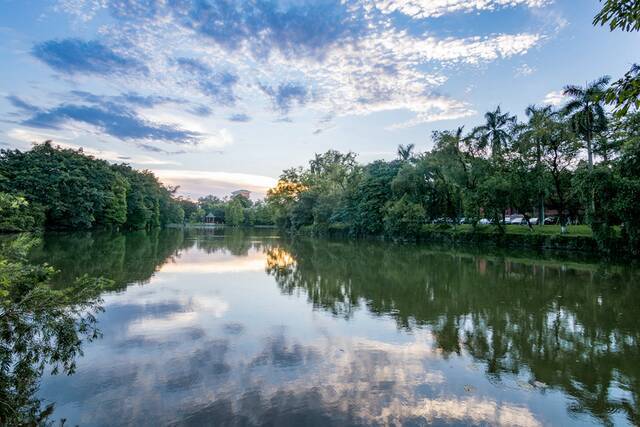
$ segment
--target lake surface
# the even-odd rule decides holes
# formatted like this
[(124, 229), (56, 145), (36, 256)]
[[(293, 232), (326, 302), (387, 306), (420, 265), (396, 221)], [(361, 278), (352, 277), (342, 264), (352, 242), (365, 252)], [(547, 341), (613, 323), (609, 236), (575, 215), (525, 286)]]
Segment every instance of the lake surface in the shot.
[(495, 425), (522, 426), (606, 424), (629, 425), (640, 423), (640, 274), (633, 268), (518, 256), (517, 251), (499, 255), (374, 242), (293, 241), (270, 230), (167, 230), (153, 233), (111, 234), (48, 234), (30, 256), (35, 261), (49, 263), (60, 269), (59, 284), (83, 274), (113, 278), (120, 290), (104, 294), (104, 311), (98, 318), (103, 337), (84, 346), (75, 374), (43, 377), (39, 397), (55, 403), (54, 419), (67, 418), (67, 425), (98, 426), (131, 425), (249, 425)]

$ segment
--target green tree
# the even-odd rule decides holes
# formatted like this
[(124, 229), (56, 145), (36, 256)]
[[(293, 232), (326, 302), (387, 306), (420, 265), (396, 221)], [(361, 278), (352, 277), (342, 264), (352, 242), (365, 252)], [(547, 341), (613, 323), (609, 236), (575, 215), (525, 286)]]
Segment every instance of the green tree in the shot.
[(98, 222), (107, 225), (113, 225), (117, 227), (124, 225), (127, 219), (127, 194), (130, 188), (129, 184), (120, 174), (116, 174), (111, 185), (111, 193), (107, 195), (102, 215), (98, 218)]
[[(611, 31), (618, 29), (629, 32), (634, 31), (640, 31), (640, 3), (635, 0), (606, 0), (603, 7), (594, 19), (593, 24), (603, 26), (608, 25)], [(614, 105), (617, 116), (625, 116), (631, 109), (640, 110), (640, 65), (634, 63), (631, 68), (623, 77), (612, 84), (611, 88), (608, 89), (606, 96), (607, 103)]]
[(512, 138), (511, 131), (517, 120), (515, 116), (512, 116), (507, 113), (502, 113), (500, 106), (498, 106), (495, 111), (485, 112), (485, 124), (475, 128), (473, 132), (478, 139), (482, 148), (490, 147), (491, 153), (491, 157), (495, 159), (500, 156), (503, 150), (507, 148)]
[(399, 161), (390, 162), (376, 161), (363, 168), (362, 172), (354, 176), (351, 182), (351, 189), (346, 192), (346, 216), (351, 228), (352, 234), (361, 236), (382, 234), (384, 230), (383, 218), (386, 204), (393, 198), (391, 184), (402, 165)]
[(406, 195), (401, 198), (394, 202), (389, 202), (385, 209), (384, 223), (385, 231), (389, 236), (410, 239), (416, 239), (426, 219), (424, 208), (420, 204), (411, 202)]
[(397, 153), (399, 160), (406, 161), (410, 160), (413, 156), (413, 152), (415, 148), (415, 144), (407, 144), (406, 146), (402, 145), (399, 145), (397, 149)]
[(550, 133), (546, 144), (543, 149), (542, 160), (552, 183), (552, 200), (559, 213), (562, 234), (567, 232), (567, 205), (571, 189), (571, 184), (572, 170), (575, 166), (577, 156), (580, 150), (580, 144), (576, 139), (575, 135), (566, 121), (560, 118), (556, 118), (549, 124), (550, 128)]
[(545, 171), (542, 163), (542, 159), (544, 148), (549, 142), (554, 125), (553, 121), (557, 114), (550, 106), (539, 107), (534, 105), (528, 106), (525, 112), (529, 120), (518, 141), (518, 150), (522, 157), (523, 161), (533, 161), (534, 167), (532, 179), (537, 191), (538, 217), (540, 226), (543, 226), (545, 219), (545, 200), (548, 192), (548, 188)]
[(244, 220), (244, 214), (242, 205), (239, 201), (234, 199), (227, 203), (225, 207), (225, 224), (231, 226), (238, 226), (242, 224)]
[(588, 84), (584, 87), (573, 85), (567, 85), (562, 93), (570, 98), (563, 108), (563, 113), (568, 116), (575, 132), (582, 137), (585, 142), (587, 151), (589, 168), (593, 168), (593, 141), (594, 137), (605, 130), (607, 126), (607, 117), (603, 106), (605, 90), (610, 80), (609, 76), (604, 76)]
[(113, 165), (84, 154), (82, 150), (61, 149), (48, 141), (25, 152), (17, 150), (0, 150), (0, 191), (25, 198), (36, 211), (40, 205), (45, 212), (45, 225), (49, 228), (84, 229), (95, 227), (124, 227), (134, 229), (157, 227), (179, 220), (181, 209), (174, 197), (175, 189), (164, 187), (150, 171), (138, 171), (125, 164)]
[[(587, 151), (589, 172), (593, 170), (593, 141), (595, 137), (606, 130), (607, 124), (607, 118), (603, 107), (605, 91), (610, 79), (607, 75), (598, 79), (588, 84), (584, 87), (573, 85), (566, 86), (563, 93), (571, 98), (562, 110), (564, 114), (570, 118), (570, 122), (576, 134), (580, 136), (585, 143)], [(591, 210), (595, 212), (595, 197), (593, 194), (589, 205)]]
[(42, 226), (44, 222), (44, 213), (41, 207), (35, 206), (27, 201), (23, 196), (16, 196), (11, 194), (0, 192), (0, 232), (32, 231)]

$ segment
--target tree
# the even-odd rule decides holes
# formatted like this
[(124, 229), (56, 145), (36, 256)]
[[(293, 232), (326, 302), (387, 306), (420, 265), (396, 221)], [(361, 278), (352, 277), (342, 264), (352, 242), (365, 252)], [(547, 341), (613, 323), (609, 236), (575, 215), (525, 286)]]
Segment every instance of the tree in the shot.
[(538, 200), (538, 214), (539, 224), (543, 227), (545, 218), (545, 201), (547, 189), (544, 170), (542, 163), (542, 156), (545, 145), (547, 145), (553, 129), (553, 121), (557, 114), (550, 106), (539, 107), (535, 105), (530, 105), (525, 112), (529, 120), (518, 141), (518, 149), (524, 161), (533, 161), (534, 167), (532, 179), (537, 190)]
[(543, 148), (542, 157), (542, 161), (546, 168), (550, 176), (553, 190), (552, 193), (554, 202), (559, 214), (561, 229), (562, 234), (567, 233), (567, 220), (566, 211), (569, 194), (571, 187), (571, 172), (575, 164), (580, 147), (570, 126), (562, 119), (558, 117), (549, 123), (549, 137), (546, 144)]
[(625, 115), (631, 111), (636, 111), (640, 110), (640, 64), (633, 64), (630, 70), (621, 78), (613, 83), (606, 93), (606, 102), (614, 106), (616, 116), (620, 117)]
[(0, 192), (0, 232), (32, 231), (42, 226), (44, 222), (44, 213), (41, 207), (33, 205), (22, 196), (16, 196), (11, 194)]
[(238, 226), (242, 224), (244, 220), (243, 206), (238, 200), (234, 199), (226, 204), (225, 211), (225, 224), (232, 226)]
[(409, 201), (408, 196), (404, 196), (395, 202), (391, 202), (386, 206), (384, 219), (385, 231), (388, 235), (395, 237), (407, 238), (411, 238), (415, 239), (418, 235), (422, 226), (425, 221), (425, 212), (423, 207), (419, 204)]
[(459, 127), (456, 131), (434, 132), (432, 136), (436, 146), (433, 152), (437, 157), (442, 169), (442, 173), (449, 182), (453, 182), (460, 190), (460, 201), (461, 207), (457, 210), (462, 210), (466, 218), (472, 223), (475, 228), (480, 218), (481, 202), (479, 196), (478, 187), (488, 174), (491, 167), (490, 162), (481, 156), (484, 149), (483, 143), (472, 135), (468, 136), (463, 135), (463, 127)]
[[(504, 177), (507, 182), (509, 206), (522, 213), (530, 229), (532, 229), (529, 214), (533, 212), (541, 190), (544, 186), (544, 179), (540, 171), (543, 168), (529, 162), (527, 156), (514, 156), (507, 162), (506, 172)], [(541, 212), (544, 212), (544, 194), (543, 192), (542, 201)], [(544, 218), (544, 213), (541, 217)]]
[(346, 205), (347, 219), (350, 224), (352, 234), (360, 236), (382, 234), (384, 230), (383, 218), (385, 206), (393, 197), (391, 185), (402, 164), (398, 161), (388, 162), (376, 161), (363, 168), (362, 172), (354, 175), (346, 192)]
[(588, 84), (584, 87), (573, 85), (569, 85), (565, 87), (563, 94), (571, 98), (563, 108), (563, 113), (570, 118), (570, 122), (575, 132), (582, 137), (585, 142), (588, 156), (588, 164), (591, 169), (593, 166), (593, 150), (592, 143), (595, 136), (606, 129), (607, 125), (607, 118), (603, 107), (604, 101), (605, 90), (610, 80), (609, 76), (604, 76)]
[(97, 222), (106, 225), (112, 225), (118, 227), (124, 225), (127, 219), (127, 194), (130, 190), (129, 184), (124, 177), (119, 174), (116, 174), (111, 185), (111, 193), (106, 196), (106, 202), (103, 211), (103, 215), (98, 215)]
[[(573, 85), (566, 86), (563, 93), (571, 98), (562, 110), (564, 114), (570, 118), (570, 122), (575, 132), (585, 141), (587, 151), (589, 172), (593, 172), (593, 141), (595, 136), (606, 130), (607, 124), (607, 118), (603, 107), (605, 91), (607, 85), (610, 80), (609, 76), (604, 76), (588, 84), (584, 87)], [(593, 194), (589, 203), (591, 211), (595, 211), (595, 197)]]
[(303, 182), (303, 172), (301, 168), (297, 169), (294, 168), (283, 171), (275, 187), (268, 190), (266, 201), (273, 213), (274, 222), (280, 226), (287, 228), (291, 225), (291, 219), (290, 215), (293, 207), (302, 192), (307, 190), (307, 186)]
[(511, 130), (517, 120), (515, 116), (510, 116), (509, 113), (502, 113), (500, 106), (498, 106), (495, 111), (485, 113), (486, 124), (475, 128), (473, 132), (479, 140), (480, 144), (483, 149), (489, 147), (491, 151), (491, 157), (494, 159), (500, 155), (503, 149), (506, 149), (511, 139)]
[[(629, 32), (634, 31), (640, 31), (640, 3), (635, 0), (606, 0), (604, 5), (600, 12), (596, 15), (593, 21), (593, 25), (609, 25), (610, 32), (618, 29)], [(620, 79), (613, 83), (606, 93), (606, 100), (608, 104), (614, 105), (617, 116), (625, 116), (631, 109), (640, 110), (640, 65), (634, 63), (630, 70)]]
[(407, 144), (406, 146), (400, 145), (398, 146), (397, 151), (398, 158), (403, 161), (407, 161), (411, 159), (413, 156), (413, 151), (416, 145), (412, 144)]
[(73, 150), (56, 147), (49, 141), (33, 146), (30, 151), (22, 152), (18, 150), (0, 150), (0, 191), (24, 198), (35, 211), (41, 207), (45, 215), (45, 226), (49, 228), (78, 229), (122, 227), (133, 229), (157, 227), (174, 221), (180, 217), (180, 209), (174, 197), (175, 189), (164, 187), (150, 171), (138, 171), (125, 164), (116, 165), (85, 155), (81, 149)]
[(604, 6), (594, 19), (593, 25), (604, 25), (608, 24), (611, 31), (618, 29), (625, 31), (640, 31), (640, 4), (635, 0), (606, 0)]

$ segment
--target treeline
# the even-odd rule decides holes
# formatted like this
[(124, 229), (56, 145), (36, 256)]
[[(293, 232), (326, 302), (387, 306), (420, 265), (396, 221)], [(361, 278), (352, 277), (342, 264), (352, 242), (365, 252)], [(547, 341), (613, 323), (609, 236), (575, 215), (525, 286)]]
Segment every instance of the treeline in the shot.
[(207, 215), (213, 215), (212, 222), (219, 224), (224, 224), (230, 226), (266, 226), (274, 224), (274, 216), (271, 206), (260, 200), (254, 202), (247, 198), (241, 195), (236, 195), (229, 198), (221, 198), (211, 195), (199, 198), (196, 202), (186, 199), (180, 199), (179, 201), (184, 212), (185, 222), (194, 224), (204, 222)]
[(428, 223), (436, 221), (458, 224), (463, 219), (475, 228), (482, 217), (491, 220), (498, 231), (505, 231), (501, 222), (509, 209), (531, 217), (542, 218), (546, 210), (555, 210), (564, 233), (570, 222), (584, 222), (592, 227), (595, 236), (603, 250), (618, 233), (631, 251), (640, 254), (640, 113), (613, 116), (607, 113), (603, 105), (608, 79), (603, 78), (585, 87), (568, 86), (565, 91), (570, 99), (563, 108), (556, 110), (549, 106), (530, 106), (526, 111), (526, 122), (498, 109), (485, 114), (485, 122), (468, 132), (462, 129), (433, 132), (434, 149), (423, 153), (415, 153), (412, 145), (398, 147), (398, 159), (358, 165), (355, 154), (332, 151), (316, 155), (306, 168), (284, 170), (275, 188), (269, 191), (266, 201), (274, 213), (274, 219), (281, 227), (297, 230), (306, 226), (319, 233), (338, 228), (354, 236), (381, 235), (409, 239), (418, 238)]
[(24, 152), (17, 150), (0, 150), (0, 231), (28, 230), (44, 226), (55, 229), (85, 229), (98, 227), (132, 229), (148, 229), (172, 223), (183, 223), (184, 212), (179, 200), (174, 197), (176, 189), (165, 186), (149, 171), (138, 171), (125, 164), (114, 165), (84, 154), (81, 150), (64, 149), (53, 145), (48, 141)]

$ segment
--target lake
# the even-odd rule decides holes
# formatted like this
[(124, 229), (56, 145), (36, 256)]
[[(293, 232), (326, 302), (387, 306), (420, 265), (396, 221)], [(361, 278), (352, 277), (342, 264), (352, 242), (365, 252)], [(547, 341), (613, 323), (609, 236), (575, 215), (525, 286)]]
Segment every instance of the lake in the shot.
[(116, 281), (117, 291), (106, 293), (98, 325), (104, 336), (85, 345), (74, 375), (45, 375), (38, 396), (56, 404), (53, 419), (65, 418), (68, 425), (96, 426), (219, 425), (231, 426), (276, 425), (499, 425), (512, 426), (640, 424), (640, 273), (635, 268), (538, 255), (521, 255), (518, 250), (496, 253), (487, 250), (465, 251), (423, 245), (291, 239), (273, 230), (169, 230), (123, 234), (97, 233), (47, 234), (29, 256), (36, 262), (48, 262), (61, 271), (57, 279), (59, 286), (79, 275), (105, 276)]

